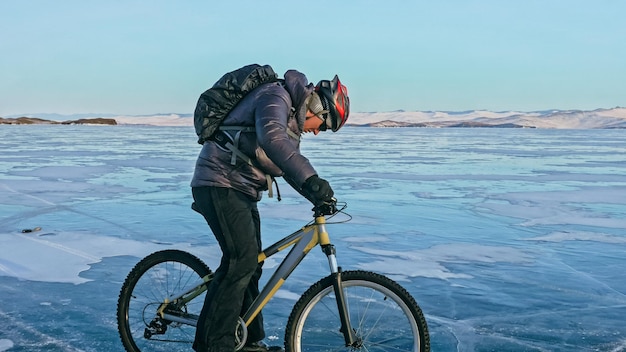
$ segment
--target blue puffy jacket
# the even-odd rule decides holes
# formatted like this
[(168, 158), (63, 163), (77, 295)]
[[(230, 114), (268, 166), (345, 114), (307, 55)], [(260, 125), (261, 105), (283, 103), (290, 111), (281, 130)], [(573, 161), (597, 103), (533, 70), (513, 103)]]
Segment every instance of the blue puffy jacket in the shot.
[[(299, 137), (302, 133), (306, 113), (305, 100), (312, 93), (314, 86), (310, 84), (304, 74), (294, 70), (290, 70), (285, 73), (284, 82), (263, 84), (252, 91), (242, 99), (222, 122), (222, 126), (248, 126), (254, 128), (249, 132), (241, 132), (238, 143), (238, 149), (252, 160), (253, 165), (238, 157), (233, 160), (231, 151), (224, 148), (214, 141), (209, 140), (204, 143), (196, 163), (195, 170), (191, 183), (192, 187), (210, 186), (232, 188), (242, 192), (257, 200), (261, 199), (262, 192), (268, 189), (267, 174), (275, 177), (282, 176), (298, 190), (307, 178), (317, 173), (307, 158), (299, 152)], [(224, 131), (234, 137), (237, 131)]]

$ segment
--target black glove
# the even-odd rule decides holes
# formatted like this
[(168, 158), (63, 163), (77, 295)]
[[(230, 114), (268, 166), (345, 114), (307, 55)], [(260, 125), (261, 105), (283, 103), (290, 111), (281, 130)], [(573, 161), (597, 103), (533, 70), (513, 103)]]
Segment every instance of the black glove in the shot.
[(302, 186), (302, 192), (305, 197), (312, 202), (315, 206), (319, 206), (331, 201), (334, 193), (330, 185), (327, 181), (323, 179), (318, 177), (317, 175), (312, 175), (314, 176), (309, 177)]

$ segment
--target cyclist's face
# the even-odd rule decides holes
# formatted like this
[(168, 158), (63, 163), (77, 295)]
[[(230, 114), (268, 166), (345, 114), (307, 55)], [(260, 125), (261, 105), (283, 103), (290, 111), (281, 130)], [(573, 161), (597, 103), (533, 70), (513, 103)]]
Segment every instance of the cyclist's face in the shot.
[(304, 123), (304, 127), (303, 131), (306, 133), (309, 132), (313, 132), (316, 136), (320, 131), (320, 127), (324, 122), (319, 117), (314, 114), (309, 110), (307, 110), (306, 117), (306, 119)]

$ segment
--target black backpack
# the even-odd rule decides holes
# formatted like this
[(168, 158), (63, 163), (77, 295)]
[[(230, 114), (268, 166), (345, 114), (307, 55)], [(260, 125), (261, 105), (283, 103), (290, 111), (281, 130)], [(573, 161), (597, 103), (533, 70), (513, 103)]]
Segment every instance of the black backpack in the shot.
[(213, 136), (224, 119), (243, 97), (254, 89), (262, 84), (278, 81), (278, 76), (269, 65), (265, 65), (251, 64), (228, 73), (223, 76), (209, 89), (200, 95), (194, 114), (194, 125), (196, 133), (199, 138), (197, 143), (202, 144)]

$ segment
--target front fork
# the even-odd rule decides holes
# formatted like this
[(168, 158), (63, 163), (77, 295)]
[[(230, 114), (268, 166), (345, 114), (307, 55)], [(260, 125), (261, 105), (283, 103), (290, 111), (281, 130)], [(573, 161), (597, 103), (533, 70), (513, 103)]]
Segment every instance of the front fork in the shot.
[(359, 343), (360, 343), (351, 325), (349, 313), (344, 292), (342, 288), (341, 269), (337, 264), (335, 247), (332, 244), (322, 245), (323, 252), (327, 255), (331, 272), (331, 275), (333, 279), (333, 286), (337, 304), (341, 325), (341, 331), (344, 336), (346, 346), (358, 347)]

